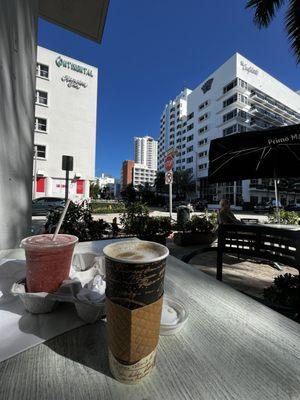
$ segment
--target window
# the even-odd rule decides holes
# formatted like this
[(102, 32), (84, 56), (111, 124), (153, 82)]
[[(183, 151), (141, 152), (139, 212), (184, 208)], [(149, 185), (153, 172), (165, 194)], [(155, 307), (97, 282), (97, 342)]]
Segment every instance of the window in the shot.
[(230, 112), (224, 115), (223, 116), (223, 122), (225, 122), (232, 119), (237, 116), (237, 109), (235, 109)]
[(194, 139), (194, 135), (189, 135), (191, 136), (188, 136), (186, 141), (189, 142), (193, 140)]
[(183, 122), (183, 127), (187, 125), (187, 122), (185, 122), (187, 121)]
[(187, 163), (189, 163), (193, 162), (193, 157), (188, 157), (186, 160)]
[(237, 128), (237, 124), (235, 124), (225, 129), (223, 129), (223, 135), (224, 137), (236, 132)]
[(193, 150), (193, 146), (189, 146), (188, 148), (187, 146), (186, 152), (189, 153), (187, 152), (192, 152)]
[(238, 96), (239, 101), (245, 104), (248, 104), (247, 96), (245, 96), (239, 93)]
[(234, 133), (239, 132), (246, 132), (247, 130), (248, 129), (244, 126), (239, 124), (235, 124), (225, 129), (223, 129), (223, 136), (227, 136)]
[(200, 104), (198, 108), (199, 108), (199, 111), (207, 107), (209, 103), (209, 102), (207, 99), (206, 101)]
[(177, 108), (180, 108), (181, 105), (179, 104), (177, 104)]
[(170, 124), (170, 125), (174, 125), (175, 123), (175, 121), (171, 121)]
[(46, 146), (42, 145), (35, 145), (36, 149), (36, 157), (39, 158), (46, 159)]
[(246, 89), (248, 88), (248, 86), (247, 82), (246, 82), (239, 78), (238, 81), (239, 86)]
[(235, 94), (224, 101), (223, 102), (223, 108), (224, 108), (233, 103), (236, 102), (238, 97), (237, 98), (237, 93), (235, 93)]
[(176, 144), (177, 143), (181, 142), (181, 138), (179, 138), (176, 140)]
[(194, 116), (194, 112), (190, 113), (187, 117), (187, 120), (189, 120), (193, 118)]
[(43, 91), (37, 90), (36, 91), (36, 104), (44, 105), (48, 105), (48, 93)]
[(43, 78), (49, 78), (49, 68), (48, 66), (43, 64), (37, 63), (36, 70), (36, 75)]
[(177, 129), (179, 129), (183, 126), (180, 124), (179, 124), (177, 125)]
[(193, 123), (187, 126), (187, 131), (189, 131), (194, 128), (194, 124)]
[(207, 119), (208, 117), (208, 113), (206, 113), (202, 115), (199, 117), (199, 122), (201, 122)]
[(202, 152), (199, 153), (199, 158), (207, 156), (207, 151), (204, 151)]
[(43, 118), (36, 117), (35, 120), (35, 130), (38, 131), (47, 132), (47, 120)]
[(208, 130), (208, 126), (206, 125), (204, 126), (198, 130), (199, 135), (200, 134), (204, 133)]
[(170, 120), (171, 119), (175, 118), (175, 114), (171, 114), (170, 116)]
[(223, 94), (227, 93), (229, 91), (234, 87), (237, 86), (237, 79), (235, 79), (232, 81), (224, 87), (223, 88)]
[(170, 111), (170, 113), (175, 111), (175, 107), (172, 107)]
[(171, 129), (170, 127), (170, 132), (174, 132), (175, 130), (175, 128), (173, 126)]
[(176, 164), (178, 164), (182, 162), (180, 161), (182, 160), (178, 159), (176, 160)]
[(207, 138), (203, 139), (198, 142), (199, 147), (200, 146), (207, 144)]
[(176, 116), (180, 115), (180, 111), (177, 111), (176, 115), (178, 115)]
[(207, 168), (207, 163), (204, 163), (199, 165), (199, 170), (202, 170)]

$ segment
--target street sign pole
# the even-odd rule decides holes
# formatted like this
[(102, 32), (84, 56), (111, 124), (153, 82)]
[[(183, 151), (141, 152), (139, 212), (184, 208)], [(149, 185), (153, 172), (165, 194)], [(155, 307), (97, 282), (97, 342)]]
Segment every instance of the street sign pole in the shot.
[(170, 219), (172, 222), (172, 183), (169, 183), (169, 205)]
[(173, 176), (173, 172), (174, 156), (178, 154), (178, 150), (171, 148), (165, 155), (165, 159), (164, 164), (166, 173), (165, 174), (165, 183), (169, 185), (169, 207), (170, 219), (172, 222), (172, 190)]

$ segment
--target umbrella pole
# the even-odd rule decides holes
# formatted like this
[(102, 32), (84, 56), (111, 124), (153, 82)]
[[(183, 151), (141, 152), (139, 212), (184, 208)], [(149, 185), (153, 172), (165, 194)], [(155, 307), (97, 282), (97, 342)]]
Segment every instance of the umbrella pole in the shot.
[(280, 223), (280, 219), (278, 203), (278, 192), (277, 179), (275, 171), (274, 173), (274, 182), (275, 196), (276, 210), (275, 208), (276, 215), (276, 219), (278, 224)]

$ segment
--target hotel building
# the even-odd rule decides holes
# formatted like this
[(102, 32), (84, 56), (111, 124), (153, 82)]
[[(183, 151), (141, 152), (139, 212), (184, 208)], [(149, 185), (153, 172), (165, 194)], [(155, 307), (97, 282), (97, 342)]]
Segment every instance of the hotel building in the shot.
[(175, 158), (174, 170), (190, 170), (196, 179), (197, 185), (197, 191), (196, 196), (205, 199), (210, 203), (214, 203), (225, 197), (235, 204), (242, 201), (256, 203), (269, 200), (273, 197), (272, 190), (268, 190), (269, 180), (254, 180), (240, 181), (216, 185), (209, 185), (207, 180), (208, 170), (208, 157), (210, 140), (240, 132), (270, 128), (276, 126), (281, 126), (300, 123), (300, 98), (299, 94), (286, 86), (241, 55), (236, 53), (219, 68), (209, 76), (197, 87), (193, 90), (185, 89), (173, 100), (166, 105), (160, 120), (160, 131), (158, 149), (158, 170), (164, 171), (164, 156), (166, 151), (172, 147), (177, 148), (179, 152)]
[(65, 189), (65, 173), (62, 169), (62, 155), (73, 156), (74, 165), (73, 170), (70, 174), (69, 189), (69, 195), (74, 201), (89, 197), (89, 183), (95, 176), (96, 126), (97, 100), (97, 88), (98, 72), (97, 68), (66, 56), (38, 46), (37, 53), (36, 88), (34, 145), (35, 145), (33, 174), (36, 178), (36, 185), (33, 185), (33, 197), (47, 196), (64, 197)]

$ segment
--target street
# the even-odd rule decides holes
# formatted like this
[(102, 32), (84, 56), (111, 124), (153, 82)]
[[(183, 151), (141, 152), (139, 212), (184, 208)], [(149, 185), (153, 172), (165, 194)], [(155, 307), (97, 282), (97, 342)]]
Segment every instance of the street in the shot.
[[(43, 233), (46, 220), (46, 216), (32, 216), (32, 234), (38, 234)], [(234, 213), (238, 219), (247, 218), (253, 218), (257, 219), (262, 223), (267, 222), (268, 218), (266, 214), (257, 214), (253, 212), (234, 211)], [(93, 218), (96, 220), (102, 219), (111, 224), (113, 220), (116, 216), (118, 224), (120, 221), (120, 213), (109, 213), (107, 214), (93, 214)], [(165, 211), (157, 210), (150, 211), (150, 216), (155, 216), (168, 217), (170, 212)], [(193, 212), (190, 216), (197, 215), (204, 215), (204, 212)], [(174, 211), (172, 214), (173, 219), (176, 220), (178, 215)]]

